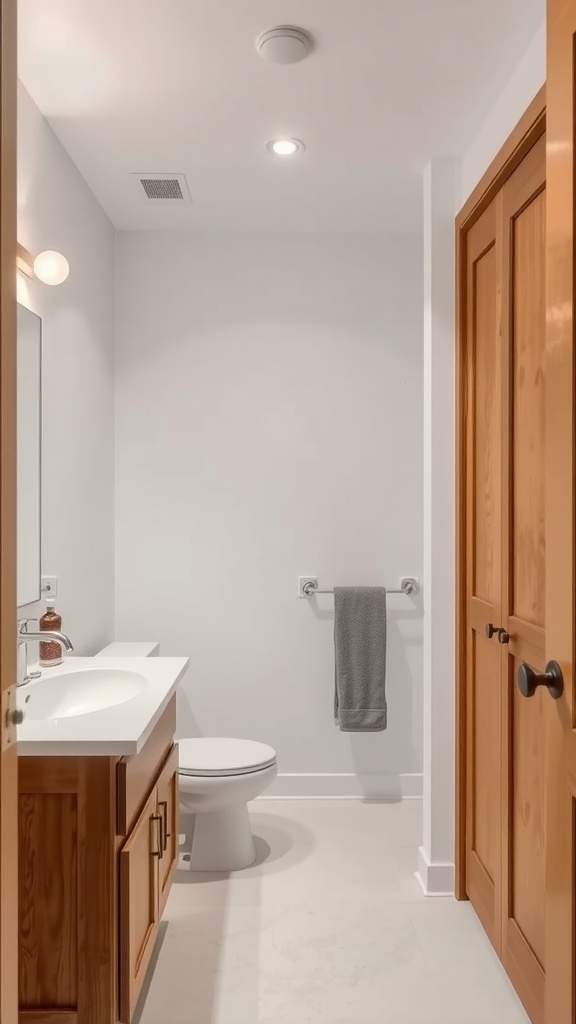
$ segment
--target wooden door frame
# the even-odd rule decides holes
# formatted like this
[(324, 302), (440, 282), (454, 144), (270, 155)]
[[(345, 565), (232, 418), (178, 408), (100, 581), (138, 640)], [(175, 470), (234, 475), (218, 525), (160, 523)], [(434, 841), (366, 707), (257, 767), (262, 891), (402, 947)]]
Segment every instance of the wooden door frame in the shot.
[(17, 209), (16, 185), (17, 173), (16, 140), (17, 66), (17, 0), (0, 0), (0, 698), (0, 1002), (0, 1019), (3, 1024), (18, 1024), (18, 886), (17, 783), (16, 729), (10, 718), (15, 701), (16, 667), (16, 309), (16, 274), (15, 270)]
[(468, 405), (467, 384), (468, 355), (466, 331), (466, 300), (467, 263), (466, 240), (467, 234), (546, 129), (546, 90), (544, 85), (540, 90), (464, 205), (456, 219), (456, 441), (457, 448), (456, 497), (456, 807), (455, 894), (457, 899), (466, 899), (466, 723), (467, 719), (466, 690), (467, 609), (466, 604), (468, 572), (466, 545), (467, 490), (466, 431)]
[(16, 300), (16, 273), (15, 269), (17, 210), (16, 184), (17, 174), (16, 139), (17, 67), (17, 0), (0, 0), (0, 695), (1, 699), (0, 740), (0, 1017), (2, 1024), (18, 1024), (18, 888), (17, 779), (16, 731), (10, 717), (15, 702), (16, 666)]

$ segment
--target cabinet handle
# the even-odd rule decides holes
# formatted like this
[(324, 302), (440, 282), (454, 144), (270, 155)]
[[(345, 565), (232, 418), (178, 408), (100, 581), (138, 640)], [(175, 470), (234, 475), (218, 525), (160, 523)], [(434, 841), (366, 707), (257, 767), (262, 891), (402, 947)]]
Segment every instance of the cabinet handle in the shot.
[(160, 858), (162, 856), (163, 844), (163, 828), (162, 815), (155, 814), (150, 817), (150, 823), (157, 822), (159, 823), (157, 834), (157, 838), (159, 838), (159, 850), (151, 850), (151, 856)]
[(159, 802), (159, 806), (162, 810), (163, 818), (163, 833), (164, 837), (163, 850), (165, 852), (167, 848), (168, 843), (168, 839), (172, 837), (168, 830), (168, 802), (164, 800)]

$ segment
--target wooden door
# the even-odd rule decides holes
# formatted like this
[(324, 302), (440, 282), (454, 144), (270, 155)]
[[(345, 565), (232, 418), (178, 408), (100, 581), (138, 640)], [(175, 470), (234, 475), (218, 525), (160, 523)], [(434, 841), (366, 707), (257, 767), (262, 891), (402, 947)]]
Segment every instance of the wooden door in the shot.
[(531, 700), (521, 695), (516, 682), (520, 665), (537, 674), (545, 667), (545, 513), (544, 386), (545, 323), (545, 209), (546, 145), (541, 130), (467, 233), (465, 294), (466, 392), (465, 420), (466, 516), (466, 891), (534, 1023), (544, 1024), (545, 974), (545, 823), (546, 722), (550, 707), (539, 690)]
[(178, 785), (178, 747), (174, 746), (170, 755), (159, 777), (157, 786), (158, 796), (158, 811), (162, 818), (162, 829), (163, 847), (159, 865), (159, 917), (162, 916), (169, 894), (174, 873), (177, 867), (179, 850), (179, 808)]
[(501, 238), (503, 276), (502, 280), (503, 450), (502, 608), (501, 657), (502, 727), (502, 960), (534, 1024), (543, 1024), (545, 973), (545, 731), (551, 701), (538, 690), (531, 700), (522, 696), (516, 682), (522, 662), (539, 674), (545, 667), (545, 564), (544, 365), (545, 343), (545, 209), (546, 143), (542, 136), (503, 187)]
[(18, 1013), (18, 980), (17, 957), (18, 917), (17, 908), (18, 879), (17, 856), (17, 765), (15, 743), (15, 728), (11, 720), (15, 699), (16, 667), (16, 291), (15, 255), (16, 247), (16, 0), (3, 0), (0, 4), (0, 693), (1, 697), (0, 742), (0, 1019), (3, 1024), (16, 1024)]
[(467, 292), (468, 389), (469, 402), (467, 425), (467, 547), (469, 571), (467, 577), (467, 743), (466, 885), (467, 892), (496, 949), (501, 949), (501, 753), (500, 748), (501, 716), (500, 653), (495, 631), (501, 623), (501, 536), (502, 506), (501, 461), (502, 441), (500, 317), (501, 250), (496, 240), (502, 202), (501, 196), (493, 202), (470, 230), (467, 240)]
[(564, 678), (564, 695), (555, 701), (544, 691), (542, 699), (547, 708), (546, 817), (546, 967), (545, 1024), (573, 1024), (576, 1019), (575, 977), (576, 857), (576, 703), (574, 685), (574, 642), (576, 623), (574, 561), (575, 557), (574, 376), (574, 341), (575, 272), (574, 251), (575, 182), (574, 141), (576, 69), (575, 61), (576, 5), (572, 0), (548, 0), (548, 57), (547, 76), (548, 112), (546, 243), (546, 393), (545, 416), (546, 515), (546, 657), (559, 663)]
[(158, 900), (158, 864), (162, 854), (162, 816), (158, 812), (158, 797), (156, 786), (147, 801), (135, 826), (120, 853), (120, 879), (119, 883), (120, 913), (120, 1019), (127, 1024), (131, 1020), (152, 954), (159, 927)]

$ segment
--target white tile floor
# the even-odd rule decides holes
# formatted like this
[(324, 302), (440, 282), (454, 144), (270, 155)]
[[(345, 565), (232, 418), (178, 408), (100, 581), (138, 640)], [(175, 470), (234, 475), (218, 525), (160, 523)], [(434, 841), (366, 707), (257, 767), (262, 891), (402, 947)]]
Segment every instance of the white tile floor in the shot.
[(230, 875), (191, 874), (182, 859), (170, 897), (153, 973), (141, 1004), (140, 1024), (524, 1024), (528, 1021), (470, 906), (450, 899), (425, 899), (413, 875), (421, 832), (421, 802), (388, 804), (347, 801), (282, 801), (269, 799), (252, 804), (252, 818), (258, 845), (258, 862), (250, 869)]

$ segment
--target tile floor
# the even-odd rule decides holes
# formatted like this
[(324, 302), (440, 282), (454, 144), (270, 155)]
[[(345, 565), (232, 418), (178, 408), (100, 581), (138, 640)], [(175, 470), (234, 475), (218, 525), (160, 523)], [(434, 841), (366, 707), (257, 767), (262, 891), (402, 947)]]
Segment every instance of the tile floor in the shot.
[(389, 804), (348, 801), (283, 801), (257, 800), (251, 808), (259, 856), (254, 867), (231, 875), (192, 874), (186, 869), (186, 839), (157, 948), (155, 968), (139, 1007), (140, 1024), (524, 1024), (528, 1021), (470, 906), (450, 899), (425, 899), (414, 877), (417, 849), (421, 839), (421, 802)]

